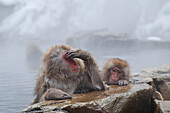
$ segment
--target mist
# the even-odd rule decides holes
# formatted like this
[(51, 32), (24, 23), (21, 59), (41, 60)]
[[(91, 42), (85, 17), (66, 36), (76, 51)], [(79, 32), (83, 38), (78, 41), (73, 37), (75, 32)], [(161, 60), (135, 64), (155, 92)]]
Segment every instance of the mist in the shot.
[[(0, 32), (1, 36), (7, 40), (39, 40), (46, 41), (53, 40), (64, 41), (67, 37), (76, 33), (80, 31), (87, 31), (105, 29), (117, 33), (121, 33), (128, 34), (132, 38), (146, 39), (151, 36), (158, 37), (164, 40), (169, 40), (169, 36), (168, 31), (170, 29), (168, 20), (170, 14), (169, 11), (170, 2), (167, 0), (125, 0), (127, 1), (119, 0), (111, 0), (103, 1), (91, 0), (83, 1), (73, 0), (69, 1), (65, 0), (29, 0), (1, 0), (0, 2), (3, 6), (7, 7), (12, 10), (9, 15), (1, 20)], [(1, 14), (6, 13), (5, 10)], [(2, 10), (6, 8), (1, 7)], [(10, 30), (10, 34), (8, 33)]]
[(6, 0), (0, 0), (0, 76), (0, 111), (7, 112), (19, 112), (29, 105), (29, 104), (33, 98), (33, 89), (35, 85), (35, 80), (42, 62), (43, 53), (50, 47), (55, 45), (64, 44), (70, 45), (74, 48), (79, 48), (87, 50), (96, 58), (100, 69), (108, 58), (121, 58), (129, 62), (131, 69), (131, 73), (138, 72), (145, 68), (156, 67), (170, 63), (170, 11), (170, 0), (109, 0), (105, 1), (101, 0), (88, 0), (84, 1), (76, 0)]

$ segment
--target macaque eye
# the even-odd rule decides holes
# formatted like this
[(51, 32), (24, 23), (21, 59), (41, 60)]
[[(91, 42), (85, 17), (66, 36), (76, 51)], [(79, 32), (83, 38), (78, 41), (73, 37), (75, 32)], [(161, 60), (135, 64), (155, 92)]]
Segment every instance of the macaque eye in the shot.
[(112, 69), (113, 72), (116, 72), (116, 69)]

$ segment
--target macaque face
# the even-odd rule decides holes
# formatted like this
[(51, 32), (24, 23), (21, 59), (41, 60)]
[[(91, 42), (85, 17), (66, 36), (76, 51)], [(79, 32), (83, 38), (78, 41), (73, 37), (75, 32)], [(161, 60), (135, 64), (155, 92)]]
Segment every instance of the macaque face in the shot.
[(119, 81), (121, 76), (123, 76), (124, 72), (120, 69), (116, 67), (112, 67), (110, 70), (111, 75), (109, 76), (109, 80), (110, 84), (114, 84), (118, 82)]
[(78, 73), (79, 71), (79, 67), (75, 60), (74, 59), (70, 59), (67, 57), (67, 53), (68, 52), (64, 53), (62, 57), (63, 61), (65, 61), (69, 66), (74, 73)]

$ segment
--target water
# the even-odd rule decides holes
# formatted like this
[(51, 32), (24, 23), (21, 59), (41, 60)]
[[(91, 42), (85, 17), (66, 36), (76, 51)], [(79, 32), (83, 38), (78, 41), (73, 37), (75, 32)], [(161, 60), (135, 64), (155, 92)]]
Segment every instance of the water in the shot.
[(22, 109), (29, 105), (29, 103), (33, 97), (33, 87), (35, 83), (36, 73), (37, 75), (37, 70), (29, 70), (26, 65), (25, 56), (25, 48), (23, 48), (18, 45), (14, 45), (10, 46), (1, 46), (0, 53), (1, 53), (0, 58), (0, 111), (4, 113), (12, 113), (17, 112), (15, 113), (21, 112)]

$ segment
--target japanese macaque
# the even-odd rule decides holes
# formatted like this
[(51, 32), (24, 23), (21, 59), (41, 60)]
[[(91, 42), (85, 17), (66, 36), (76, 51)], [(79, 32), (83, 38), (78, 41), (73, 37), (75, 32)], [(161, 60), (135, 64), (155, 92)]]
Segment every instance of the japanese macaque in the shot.
[(128, 63), (125, 61), (121, 59), (117, 58), (112, 58), (114, 59), (108, 59), (103, 68), (101, 73), (102, 79), (107, 85), (127, 85), (129, 80), (130, 71), (130, 67)]
[(105, 90), (105, 87), (100, 77), (99, 70), (97, 65), (94, 59), (90, 54), (89, 52), (79, 49), (75, 50), (71, 49), (71, 47), (63, 45), (58, 45), (60, 46), (54, 46), (48, 49), (46, 53), (44, 55), (43, 62), (42, 66), (38, 75), (38, 78), (36, 82), (35, 91), (34, 89), (35, 98), (32, 103), (32, 104), (40, 102), (44, 100), (54, 100), (60, 99), (60, 97), (58, 93), (58, 89), (63, 91), (64, 96), (63, 99), (67, 98), (71, 98), (69, 97), (70, 95), (68, 94), (80, 93), (84, 93), (92, 91)]

